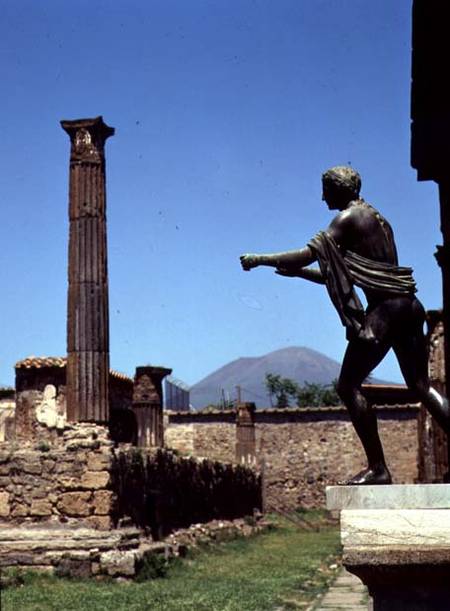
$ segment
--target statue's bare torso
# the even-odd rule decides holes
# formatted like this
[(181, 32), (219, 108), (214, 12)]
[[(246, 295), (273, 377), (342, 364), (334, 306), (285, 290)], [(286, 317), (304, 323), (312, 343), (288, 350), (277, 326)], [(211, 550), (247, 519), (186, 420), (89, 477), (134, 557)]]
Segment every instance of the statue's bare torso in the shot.
[(392, 229), (390, 225), (378, 211), (362, 200), (351, 201), (345, 210), (340, 211), (326, 230), (334, 239), (344, 254), (348, 250), (372, 260), (393, 265), (398, 265), (398, 258)]

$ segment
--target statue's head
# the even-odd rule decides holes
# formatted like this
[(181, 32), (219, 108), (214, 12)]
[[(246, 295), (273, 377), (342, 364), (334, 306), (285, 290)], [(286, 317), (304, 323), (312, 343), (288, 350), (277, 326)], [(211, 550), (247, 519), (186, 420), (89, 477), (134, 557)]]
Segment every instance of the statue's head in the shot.
[(347, 166), (336, 166), (324, 172), (322, 176), (323, 192), (323, 198), (331, 208), (339, 208), (353, 200), (358, 199), (361, 187), (361, 178), (358, 172), (352, 168)]

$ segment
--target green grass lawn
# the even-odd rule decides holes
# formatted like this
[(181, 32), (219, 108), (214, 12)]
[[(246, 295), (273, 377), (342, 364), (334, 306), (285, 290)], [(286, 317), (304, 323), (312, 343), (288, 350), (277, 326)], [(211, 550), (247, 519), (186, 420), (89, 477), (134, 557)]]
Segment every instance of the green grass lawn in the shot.
[[(277, 519), (275, 529), (249, 539), (239, 539), (202, 549), (186, 559), (173, 563), (165, 577), (142, 582), (119, 583), (113, 582), (75, 581), (37, 575), (27, 575), (22, 586), (5, 588), (1, 593), (1, 611), (68, 611), (77, 610), (98, 611), (102, 610), (206, 611), (252, 611), (304, 609), (317, 593), (324, 589), (333, 576), (333, 570), (329, 568), (339, 554), (338, 528), (324, 524), (318, 532), (301, 529), (290, 521)], [(313, 514), (312, 520), (318, 522), (318, 514)]]

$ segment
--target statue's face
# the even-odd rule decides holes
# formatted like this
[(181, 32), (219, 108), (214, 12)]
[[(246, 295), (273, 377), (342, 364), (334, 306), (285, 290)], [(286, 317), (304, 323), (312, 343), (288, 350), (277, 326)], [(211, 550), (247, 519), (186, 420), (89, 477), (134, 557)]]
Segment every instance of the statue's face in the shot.
[(338, 209), (340, 210), (344, 209), (347, 205), (353, 198), (347, 193), (341, 189), (331, 181), (322, 181), (322, 200), (326, 202), (327, 205), (330, 210), (334, 210)]
[(339, 200), (337, 191), (333, 184), (328, 181), (322, 181), (322, 200), (326, 202), (327, 205), (330, 210), (339, 208), (338, 204), (338, 200)]

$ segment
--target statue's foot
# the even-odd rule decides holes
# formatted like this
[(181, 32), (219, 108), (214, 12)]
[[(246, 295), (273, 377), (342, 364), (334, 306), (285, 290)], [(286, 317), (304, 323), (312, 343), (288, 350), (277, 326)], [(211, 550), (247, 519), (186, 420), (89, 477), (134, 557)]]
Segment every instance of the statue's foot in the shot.
[(373, 470), (369, 468), (360, 472), (348, 480), (339, 482), (338, 485), (345, 485), (349, 486), (354, 485), (387, 485), (392, 483), (392, 479), (390, 473), (386, 468), (377, 470)]

